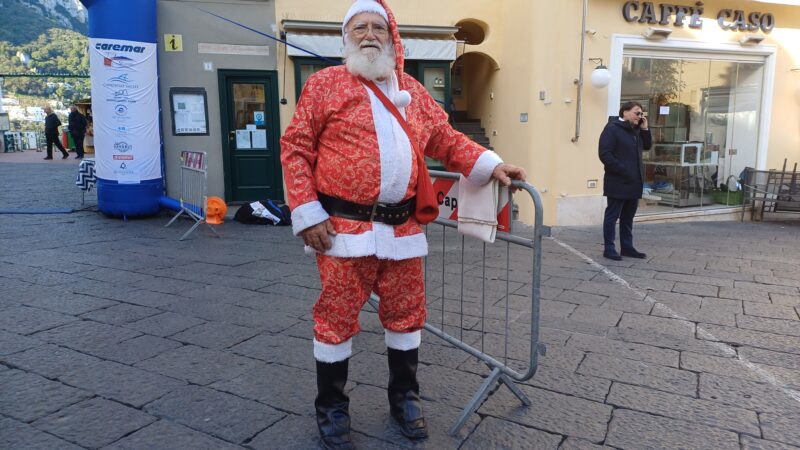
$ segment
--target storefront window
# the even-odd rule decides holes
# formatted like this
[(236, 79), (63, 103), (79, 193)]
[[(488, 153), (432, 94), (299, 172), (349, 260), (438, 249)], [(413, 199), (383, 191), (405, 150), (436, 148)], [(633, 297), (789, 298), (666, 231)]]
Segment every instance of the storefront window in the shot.
[(654, 144), (651, 150), (644, 153), (645, 175), (645, 206), (640, 209), (642, 214), (668, 212), (678, 208), (684, 209), (725, 207), (742, 203), (738, 177), (745, 167), (754, 167), (756, 161), (764, 67), (762, 63), (717, 60), (696, 58), (659, 58), (647, 56), (629, 56), (624, 59), (621, 101), (638, 101), (646, 112), (652, 131)]
[(305, 84), (309, 77), (315, 73), (331, 65), (331, 64), (321, 60), (313, 58), (294, 58), (295, 67), (296, 89), (296, 99), (299, 99), (300, 95)]

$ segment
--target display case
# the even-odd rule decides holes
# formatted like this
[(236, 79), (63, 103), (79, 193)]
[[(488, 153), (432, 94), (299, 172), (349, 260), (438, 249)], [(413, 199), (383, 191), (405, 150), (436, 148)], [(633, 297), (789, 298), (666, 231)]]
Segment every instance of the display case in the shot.
[(643, 160), (645, 167), (645, 177), (653, 195), (658, 198), (658, 204), (676, 207), (694, 206), (711, 203), (712, 199), (708, 196), (713, 186), (712, 178), (717, 169), (719, 154), (717, 150), (707, 150), (701, 142), (685, 142), (683, 143), (666, 143), (654, 144), (650, 151), (643, 152)]
[(718, 163), (718, 151), (712, 151), (705, 149), (703, 143), (699, 142), (691, 142), (687, 143), (668, 143), (654, 144), (652, 149), (643, 153), (643, 159), (646, 164), (670, 165), (679, 166), (716, 166)]

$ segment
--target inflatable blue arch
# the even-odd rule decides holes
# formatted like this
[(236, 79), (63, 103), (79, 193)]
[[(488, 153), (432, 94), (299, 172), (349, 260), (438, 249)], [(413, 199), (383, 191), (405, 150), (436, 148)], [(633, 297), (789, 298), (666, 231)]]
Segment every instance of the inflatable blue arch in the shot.
[[(153, 44), (157, 44), (157, 23), (156, 0), (80, 0), (88, 10), (89, 25), (89, 39), (98, 39), (121, 40)], [(159, 201), (164, 191), (163, 168), (161, 161), (161, 137), (158, 114), (151, 118), (158, 131), (158, 142), (154, 146), (159, 147), (146, 150), (158, 154), (158, 178), (138, 179), (132, 182), (99, 174), (97, 182), (98, 209), (106, 215), (123, 218), (152, 215), (158, 213), (160, 209)], [(111, 158), (114, 148), (95, 148), (98, 166), (101, 158)], [(157, 87), (157, 69), (150, 73), (136, 74), (148, 78)], [(97, 121), (107, 119), (97, 117), (97, 110), (93, 108), (95, 124), (95, 135), (103, 130), (97, 129)], [(101, 83), (105, 80), (96, 80), (93, 73), (92, 84)], [(92, 101), (103, 101), (94, 97)], [(158, 94), (156, 89), (156, 103)]]

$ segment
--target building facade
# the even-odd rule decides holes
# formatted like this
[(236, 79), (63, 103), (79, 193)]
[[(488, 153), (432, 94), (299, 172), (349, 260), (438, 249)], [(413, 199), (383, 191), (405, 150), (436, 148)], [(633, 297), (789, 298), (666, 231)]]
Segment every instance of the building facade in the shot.
[[(575, 0), (553, 3), (540, 0), (458, 1), (399, 0), (392, 3), (406, 47), (407, 71), (421, 82), (457, 122), (480, 122), (478, 133), (507, 161), (527, 168), (530, 182), (541, 191), (545, 206), (545, 222), (554, 225), (600, 224), (604, 206), (602, 191), (603, 168), (597, 157), (597, 140), (609, 116), (616, 115), (621, 102), (632, 100), (642, 103), (653, 129), (655, 147), (645, 154), (645, 195), (639, 215), (641, 219), (729, 214), (741, 197), (737, 180), (744, 167), (780, 168), (785, 160), (800, 161), (800, 7), (749, 0), (713, 1), (684, 5), (620, 0)], [(267, 198), (284, 198), (277, 140), (289, 122), (302, 86), (311, 73), (340, 60), (342, 18), (350, 1), (286, 0), (197, 2), (159, 0), (159, 56), (167, 189), (174, 196), (178, 185), (177, 158), (181, 150), (203, 150), (209, 152), (209, 193), (235, 203)], [(207, 96), (208, 134), (198, 136), (172, 135), (171, 88), (204, 88)], [(610, 84), (600, 88), (590, 84), (591, 75), (601, 63), (609, 70)], [(518, 212), (521, 220), (531, 222), (534, 208), (521, 199)], [(183, 52), (168, 51), (169, 37), (180, 34)], [(285, 39), (294, 46), (285, 46), (240, 25)]]

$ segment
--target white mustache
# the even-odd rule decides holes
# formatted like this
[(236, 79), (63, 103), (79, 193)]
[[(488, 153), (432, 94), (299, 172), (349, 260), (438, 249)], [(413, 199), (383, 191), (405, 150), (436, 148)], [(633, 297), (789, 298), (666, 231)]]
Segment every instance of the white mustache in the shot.
[(359, 48), (363, 49), (366, 48), (375, 48), (381, 50), (382, 50), (382, 48), (380, 44), (377, 40), (374, 40), (370, 41), (365, 41), (360, 44)]

